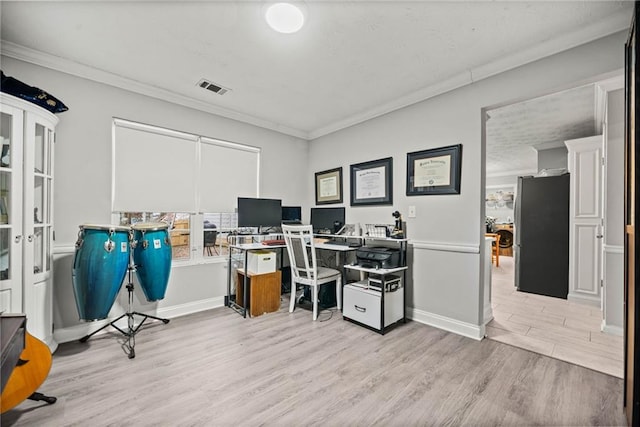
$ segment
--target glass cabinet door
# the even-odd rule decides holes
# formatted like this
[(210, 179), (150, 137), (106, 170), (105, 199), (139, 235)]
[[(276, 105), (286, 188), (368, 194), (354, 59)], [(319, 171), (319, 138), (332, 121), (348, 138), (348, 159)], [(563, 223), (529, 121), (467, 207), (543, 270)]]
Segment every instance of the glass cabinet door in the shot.
[(0, 311), (15, 312), (22, 312), (22, 285), (20, 268), (22, 263), (20, 233), (22, 226), (21, 212), (22, 196), (20, 189), (22, 181), (22, 131), (23, 115), (22, 111), (0, 104)]
[(53, 175), (51, 169), (51, 157), (54, 132), (36, 121), (35, 126), (35, 135), (33, 155), (33, 232), (28, 238), (33, 238), (33, 272), (36, 277), (41, 274), (45, 274), (50, 271), (51, 239), (52, 230), (51, 211), (52, 199), (51, 195)]
[(53, 280), (52, 276), (53, 228), (53, 157), (54, 130), (58, 120), (54, 115), (26, 101), (0, 93), (0, 310), (16, 313), (25, 313), (29, 321), (27, 327), (29, 333), (47, 344), (53, 352), (57, 344), (53, 338)]

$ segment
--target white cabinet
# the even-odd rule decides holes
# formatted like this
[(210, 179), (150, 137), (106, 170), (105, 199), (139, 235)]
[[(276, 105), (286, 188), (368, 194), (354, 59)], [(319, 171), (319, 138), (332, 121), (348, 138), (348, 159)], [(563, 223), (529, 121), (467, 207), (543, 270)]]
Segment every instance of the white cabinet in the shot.
[[(385, 263), (381, 264), (375, 250), (370, 256), (358, 257), (364, 265), (351, 264), (343, 266), (347, 270), (360, 272), (360, 281), (348, 284), (343, 287), (343, 318), (371, 329), (382, 334), (390, 327), (401, 321), (406, 322), (406, 302), (405, 287), (407, 266), (406, 265), (407, 239), (395, 239), (375, 237), (362, 237), (365, 245), (369, 242), (392, 243), (399, 246), (397, 262), (391, 262), (389, 268), (385, 268)], [(398, 264), (398, 267), (391, 267)]]
[(569, 267), (569, 285), (568, 299), (597, 306), (601, 305), (601, 276), (603, 221), (602, 200), (603, 154), (603, 136), (598, 136), (578, 139), (564, 142), (568, 149), (568, 164), (571, 177), (570, 198)]
[(388, 269), (374, 269), (353, 265), (345, 265), (346, 269), (358, 271), (368, 276), (363, 280), (345, 285), (343, 289), (343, 318), (370, 328), (384, 335), (387, 328), (400, 321), (405, 321), (405, 278), (406, 266)]
[(52, 247), (53, 237), (53, 160), (54, 130), (58, 120), (53, 114), (35, 105), (12, 96), (0, 93), (0, 144), (1, 148), (0, 169), (0, 311), (26, 314), (28, 332), (46, 343), (52, 351), (57, 347), (53, 335)]
[(389, 276), (370, 276), (367, 280), (345, 285), (343, 296), (343, 317), (369, 327), (382, 333), (387, 327), (405, 319), (404, 306), (404, 286), (400, 277), (393, 275)]

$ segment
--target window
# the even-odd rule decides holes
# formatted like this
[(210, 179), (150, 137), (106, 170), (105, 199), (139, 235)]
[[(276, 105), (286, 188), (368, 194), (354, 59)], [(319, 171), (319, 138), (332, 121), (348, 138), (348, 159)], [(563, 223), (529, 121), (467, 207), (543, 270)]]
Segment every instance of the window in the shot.
[(141, 221), (163, 221), (168, 224), (174, 260), (194, 260), (222, 256), (228, 253), (227, 238), (229, 232), (237, 228), (237, 215), (234, 213), (237, 197), (258, 197), (260, 149), (244, 145), (114, 118), (113, 126), (112, 175), (112, 212), (117, 215), (122, 225), (131, 225)]
[(203, 217), (204, 243), (204, 257), (219, 256), (228, 255), (228, 237), (231, 232), (237, 229), (237, 213), (205, 213)]
[(120, 214), (119, 224), (123, 226), (132, 226), (138, 223), (147, 222), (165, 222), (168, 226), (168, 234), (170, 239), (172, 250), (172, 260), (188, 260), (190, 257), (190, 215), (186, 213), (168, 213), (146, 212), (129, 212)]

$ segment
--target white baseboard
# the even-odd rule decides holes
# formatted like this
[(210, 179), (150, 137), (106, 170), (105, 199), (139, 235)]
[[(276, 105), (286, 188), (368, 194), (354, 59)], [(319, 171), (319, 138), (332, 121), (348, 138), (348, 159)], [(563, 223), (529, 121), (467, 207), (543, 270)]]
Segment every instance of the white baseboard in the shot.
[(45, 340), (44, 341), (44, 342), (47, 346), (52, 354), (53, 353), (54, 353), (58, 347), (58, 342), (52, 337), (54, 336), (51, 336)]
[[(192, 303), (177, 305), (156, 310), (154, 312), (142, 313), (164, 318), (174, 318), (224, 306), (224, 296), (197, 301)], [(57, 343), (63, 343), (78, 340), (108, 324), (118, 317), (111, 318), (93, 322), (88, 322), (66, 328), (56, 329), (54, 332), (54, 338)], [(121, 318), (122, 326), (118, 322), (118, 326), (124, 329), (127, 327), (126, 320)], [(98, 335), (109, 330), (109, 328), (105, 328), (104, 332), (102, 331), (97, 334)]]
[(157, 311), (157, 316), (167, 318), (173, 318), (208, 310), (224, 306), (224, 296), (219, 296), (221, 297), (212, 298), (179, 305), (175, 305), (170, 307), (162, 308)]
[(602, 332), (606, 333), (607, 334), (619, 336), (623, 336), (624, 332), (624, 330), (622, 326), (607, 325), (604, 319), (603, 319), (601, 328)]
[(412, 308), (407, 308), (407, 316), (411, 319), (418, 322), (441, 329), (479, 341), (485, 337), (485, 325), (475, 325), (428, 312)]

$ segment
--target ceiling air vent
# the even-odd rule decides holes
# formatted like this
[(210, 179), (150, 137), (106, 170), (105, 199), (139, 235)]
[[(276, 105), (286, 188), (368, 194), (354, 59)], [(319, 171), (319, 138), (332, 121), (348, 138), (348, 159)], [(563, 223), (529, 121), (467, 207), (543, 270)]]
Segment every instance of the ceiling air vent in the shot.
[(196, 84), (200, 87), (206, 89), (215, 93), (219, 95), (223, 95), (231, 89), (225, 88), (223, 87), (205, 79), (202, 79)]

